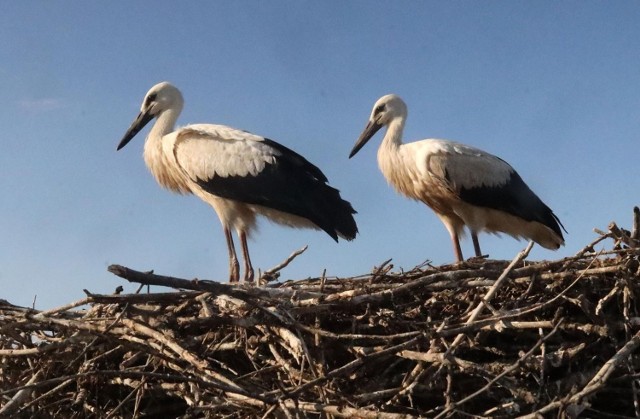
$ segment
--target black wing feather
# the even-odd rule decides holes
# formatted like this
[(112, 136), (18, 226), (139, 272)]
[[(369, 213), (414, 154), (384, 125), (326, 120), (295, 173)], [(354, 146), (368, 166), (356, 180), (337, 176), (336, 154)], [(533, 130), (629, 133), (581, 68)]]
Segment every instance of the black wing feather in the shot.
[(264, 137), (263, 142), (281, 153), (283, 159), (285, 159), (298, 168), (310, 174), (322, 182), (328, 182), (328, 180), (322, 171), (316, 166), (311, 163), (301, 155), (292, 150), (287, 147)]
[(264, 169), (254, 176), (215, 176), (209, 179), (196, 179), (197, 184), (211, 194), (224, 198), (275, 209), (282, 212), (305, 218), (311, 221), (337, 241), (338, 233), (349, 240), (355, 238), (357, 227), (353, 216), (356, 212), (348, 201), (342, 199), (337, 189), (327, 185), (327, 179), (320, 169), (295, 152), (271, 140), (265, 140), (267, 144), (280, 152), (274, 163), (265, 165)]
[(460, 187), (459, 194), (461, 199), (473, 205), (500, 210), (528, 221), (536, 221), (545, 225), (550, 228), (562, 238), (562, 231), (564, 227), (557, 216), (553, 212), (526, 184), (515, 170), (514, 170), (506, 183), (500, 186), (485, 186), (466, 189)]

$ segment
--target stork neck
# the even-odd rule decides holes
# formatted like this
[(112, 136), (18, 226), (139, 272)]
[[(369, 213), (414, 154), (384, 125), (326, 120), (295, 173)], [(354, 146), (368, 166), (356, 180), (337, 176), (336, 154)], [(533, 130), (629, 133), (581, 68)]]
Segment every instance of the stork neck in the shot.
[(377, 155), (379, 167), (389, 182), (395, 185), (395, 174), (402, 170), (403, 166), (399, 161), (400, 157), (400, 147), (402, 144), (402, 136), (404, 124), (404, 120), (401, 118), (396, 118), (390, 122), (380, 147), (379, 147)]
[(164, 187), (178, 193), (189, 193), (190, 191), (187, 184), (181, 176), (181, 172), (176, 169), (175, 163), (171, 163), (170, 157), (165, 154), (164, 149), (168, 146), (171, 150), (173, 145), (170, 134), (175, 131), (175, 123), (180, 112), (179, 110), (169, 110), (162, 113), (157, 119), (145, 141), (143, 156), (147, 166), (159, 184)]
[(402, 136), (405, 122), (403, 118), (394, 118), (389, 124), (383, 140), (381, 145), (386, 148), (396, 148), (402, 144)]
[(151, 129), (148, 136), (149, 139), (160, 139), (164, 136), (174, 131), (176, 122), (178, 117), (180, 113), (180, 109), (169, 109), (160, 114), (157, 119), (155, 123)]

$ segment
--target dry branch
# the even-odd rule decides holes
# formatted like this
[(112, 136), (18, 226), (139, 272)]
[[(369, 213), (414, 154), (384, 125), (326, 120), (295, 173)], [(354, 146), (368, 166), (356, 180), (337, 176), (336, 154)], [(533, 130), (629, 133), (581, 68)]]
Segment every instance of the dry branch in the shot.
[[(438, 267), (425, 264), (406, 272), (394, 272), (389, 260), (367, 274), (352, 278), (317, 278), (258, 286), (221, 284), (213, 281), (169, 277), (113, 265), (108, 268), (113, 274), (141, 286), (152, 286), (158, 292), (102, 295), (85, 291), (87, 298), (47, 311), (18, 307), (0, 299), (0, 416), (89, 418), (152, 417), (320, 417), (404, 418), (433, 417), (576, 415), (622, 417), (638, 414), (640, 367), (640, 251), (637, 247), (640, 211), (634, 208), (634, 227), (629, 233), (612, 222), (602, 234), (573, 256), (554, 261), (526, 262), (529, 246), (510, 262), (482, 259)], [(298, 251), (265, 275), (272, 278), (302, 251)]]

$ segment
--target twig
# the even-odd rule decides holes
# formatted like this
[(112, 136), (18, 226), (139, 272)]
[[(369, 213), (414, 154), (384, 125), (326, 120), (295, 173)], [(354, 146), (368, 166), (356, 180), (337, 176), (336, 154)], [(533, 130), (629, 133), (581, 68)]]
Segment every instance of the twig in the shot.
[[(319, 414), (320, 413), (326, 413), (337, 417), (348, 418), (379, 419), (413, 419), (419, 417), (415, 415), (399, 413), (383, 412), (376, 409), (356, 408), (343, 405), (330, 405), (300, 401), (286, 400), (282, 400), (281, 403), (290, 408), (296, 408), (304, 412)], [(263, 402), (254, 400), (236, 399), (240, 402), (243, 402), (256, 407), (265, 407)]]
[(260, 284), (262, 285), (272, 281), (277, 280), (279, 276), (279, 272), (290, 264), (295, 258), (303, 253), (307, 250), (308, 246), (307, 244), (301, 248), (295, 251), (287, 257), (284, 261), (272, 268), (266, 271), (261, 275), (260, 280)]
[[(149, 284), (167, 286), (169, 292), (103, 295), (86, 292), (88, 298), (47, 311), (18, 307), (0, 299), (0, 405), (3, 409), (22, 389), (32, 393), (12, 415), (66, 417), (189, 415), (219, 417), (363, 417), (506, 416), (551, 409), (540, 415), (587, 413), (607, 417), (638, 412), (638, 344), (617, 362), (611, 357), (640, 334), (640, 248), (619, 244), (627, 230), (611, 228), (577, 254), (554, 261), (522, 262), (476, 259), (461, 265), (437, 266), (426, 264), (395, 272), (387, 261), (367, 274), (349, 278), (323, 276), (256, 287), (177, 278), (116, 268), (142, 287)], [(608, 354), (611, 369), (605, 370), (598, 354)], [(609, 248), (594, 250), (593, 246), (608, 238)], [(29, 385), (24, 384), (40, 370), (43, 375)]]
[[(296, 294), (296, 290), (268, 288), (263, 287), (249, 286), (242, 284), (224, 284), (213, 281), (196, 279), (192, 280), (154, 274), (154, 273), (137, 271), (120, 265), (109, 265), (108, 271), (130, 282), (167, 287), (183, 290), (203, 291), (211, 293), (212, 296), (227, 295), (246, 301), (258, 298), (268, 298), (272, 297), (277, 298), (284, 296), (290, 297)], [(298, 291), (297, 294), (302, 298), (316, 297), (315, 295)], [(116, 298), (119, 296), (112, 296), (111, 297)]]
[(632, 246), (633, 248), (633, 243), (631, 243), (631, 240), (629, 236), (626, 232), (621, 230), (616, 224), (616, 223), (612, 221), (608, 226), (609, 230), (613, 236), (614, 237), (621, 242), (627, 245), (628, 246)]
[(634, 240), (636, 245), (640, 240), (640, 209), (637, 205), (633, 209), (633, 218), (631, 234), (630, 238)]
[(153, 273), (137, 271), (123, 266), (114, 264), (108, 267), (108, 271), (115, 275), (125, 279), (130, 282), (134, 282), (146, 285), (153, 285), (169, 287), (179, 289), (188, 289), (198, 291), (208, 291), (215, 295), (225, 294), (234, 296), (238, 298), (247, 295), (236, 286), (210, 281), (193, 280), (191, 281), (174, 277), (158, 275)]
[(70, 384), (76, 381), (72, 379), (68, 379), (55, 387), (49, 391), (37, 397), (25, 404), (22, 408), (22, 410), (28, 409), (30, 406), (37, 405), (38, 402), (58, 392), (62, 389)]
[[(42, 371), (36, 371), (27, 382), (26, 384), (22, 386), (17, 389), (11, 389), (16, 390), (14, 395), (5, 405), (0, 408), (0, 415), (6, 415), (7, 417), (17, 412), (20, 408), (23, 403), (31, 396), (32, 390), (32, 385), (39, 379), (42, 374)], [(4, 390), (1, 394), (5, 394)]]
[(117, 413), (126, 403), (129, 400), (136, 394), (137, 394), (140, 390), (145, 384), (145, 377), (144, 376), (136, 386), (128, 395), (123, 398), (117, 406), (113, 408), (105, 418), (106, 419), (108, 419), (115, 416)]
[(147, 337), (152, 338), (160, 342), (165, 346), (171, 348), (180, 358), (185, 360), (196, 368), (201, 370), (214, 379), (227, 386), (240, 394), (246, 394), (246, 391), (231, 380), (211, 370), (206, 362), (197, 356), (181, 346), (176, 342), (163, 334), (144, 325), (128, 319), (122, 319), (121, 322), (132, 330), (134, 330), (141, 333)]
[(552, 336), (557, 332), (559, 326), (562, 322), (562, 318), (556, 326), (547, 334), (543, 337), (528, 351), (523, 355), (510, 367), (506, 369), (487, 383), (486, 385), (462, 399), (456, 402), (452, 403), (434, 418), (441, 418), (445, 416), (450, 412), (467, 402), (487, 391), (499, 380), (505, 376), (517, 370), (524, 362), (528, 358), (542, 345)]
[[(466, 323), (469, 324), (475, 321), (482, 311), (486, 304), (490, 301), (500, 288), (506, 279), (508, 278), (511, 271), (515, 266), (528, 256), (533, 246), (534, 242), (530, 241), (526, 248), (517, 254), (516, 256), (503, 272), (501, 276), (499, 277), (491, 288), (485, 295), (475, 309), (473, 310)], [(459, 334), (454, 340), (450, 347), (449, 351), (453, 351), (465, 336), (464, 334)]]
[(403, 350), (416, 344), (423, 338), (419, 336), (400, 344), (381, 350), (369, 355), (357, 359), (331, 371), (323, 376), (310, 381), (294, 389), (288, 393), (289, 397), (294, 397), (307, 389), (320, 384), (335, 377), (349, 373), (354, 369), (362, 365), (367, 361), (391, 355)]
[(574, 412), (578, 413), (587, 407), (588, 399), (595, 393), (602, 389), (611, 375), (623, 362), (627, 361), (628, 357), (640, 346), (640, 330), (615, 354), (602, 366), (583, 389), (566, 400), (560, 400), (552, 402), (532, 413), (519, 417), (523, 419), (533, 419), (557, 409), (564, 407), (573, 405)]

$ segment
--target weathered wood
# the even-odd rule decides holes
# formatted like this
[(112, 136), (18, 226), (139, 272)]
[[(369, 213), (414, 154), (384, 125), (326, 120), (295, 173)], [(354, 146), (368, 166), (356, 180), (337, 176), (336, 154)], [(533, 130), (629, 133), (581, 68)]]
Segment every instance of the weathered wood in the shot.
[[(528, 247), (511, 262), (479, 259), (438, 267), (424, 264), (405, 272), (395, 272), (389, 260), (355, 278), (316, 278), (257, 286), (170, 277), (113, 265), (108, 270), (136, 285), (130, 293), (99, 295), (86, 290), (86, 298), (46, 311), (16, 306), (0, 299), (0, 415), (22, 417), (186, 417), (351, 417), (376, 418), (573, 415), (623, 417), (638, 414), (638, 390), (635, 383), (640, 373), (640, 248), (635, 246), (636, 230), (629, 233), (612, 222), (603, 234), (572, 256), (553, 261), (526, 261)], [(138, 284), (151, 286), (151, 293), (140, 294)], [(640, 212), (634, 208), (634, 224)]]

